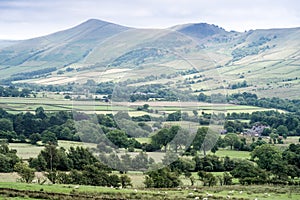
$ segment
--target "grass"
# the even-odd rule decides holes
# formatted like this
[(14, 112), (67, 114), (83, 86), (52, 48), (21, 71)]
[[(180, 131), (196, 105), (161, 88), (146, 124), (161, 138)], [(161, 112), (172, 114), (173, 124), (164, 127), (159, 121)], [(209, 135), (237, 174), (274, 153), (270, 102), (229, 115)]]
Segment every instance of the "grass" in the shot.
[(18, 150), (17, 151), (17, 156), (25, 160), (29, 159), (31, 157), (37, 157), (37, 156), (44, 147), (42, 146), (33, 145), (25, 143), (10, 143), (9, 146), (9, 148)]
[(236, 113), (244, 112), (251, 113), (255, 111), (260, 111), (271, 110), (269, 109), (252, 106), (239, 105), (223, 104), (213, 104), (198, 102), (135, 102), (131, 103), (125, 102), (117, 102), (111, 103), (113, 104), (97, 101), (89, 101), (85, 100), (79, 101), (66, 100), (61, 98), (61, 95), (57, 95), (51, 94), (51, 98), (49, 97), (27, 98), (15, 98), (9, 97), (0, 99), (0, 105), (6, 110), (13, 113), (24, 112), (28, 111), (30, 112), (34, 112), (36, 108), (42, 106), (45, 110), (49, 112), (67, 110), (65, 111), (70, 111), (75, 110), (84, 112), (95, 113), (113, 111), (128, 111), (131, 116), (138, 116), (150, 113), (145, 112), (140, 112), (136, 111), (137, 106), (145, 104), (149, 104), (151, 109), (160, 111), (160, 114), (149, 114), (157, 117), (161, 116), (162, 112), (171, 113), (179, 110), (183, 112), (187, 112), (192, 116), (192, 110), (196, 110), (200, 113), (203, 111), (207, 113), (216, 112), (238, 112)]
[(250, 159), (250, 152), (246, 151), (237, 151), (233, 150), (219, 149), (215, 154), (216, 156), (221, 157), (225, 157), (227, 156), (231, 158), (240, 159)]
[(148, 145), (151, 141), (151, 139), (149, 138), (136, 138), (136, 140), (142, 144), (143, 143), (148, 143)]
[[(287, 186), (283, 187), (279, 186), (269, 186), (265, 185), (255, 186), (241, 186), (237, 185), (227, 186), (203, 187), (204, 186), (196, 187), (198, 186), (184, 188), (162, 189), (145, 189), (139, 188), (137, 191), (132, 188), (118, 190), (106, 187), (88, 186), (80, 186), (78, 189), (74, 190), (74, 185), (40, 185), (36, 184), (14, 183), (6, 183), (0, 182), (0, 188), (11, 188), (20, 191), (19, 195), (25, 194), (22, 191), (38, 192), (43, 191), (44, 194), (47, 193), (53, 193), (47, 197), (50, 197), (58, 193), (66, 195), (73, 194), (84, 195), (88, 194), (94, 197), (108, 197), (116, 199), (117, 198), (127, 197), (129, 199), (194, 199), (198, 196), (200, 199), (206, 197), (209, 192), (213, 197), (219, 199), (225, 199), (229, 194), (233, 199), (240, 200), (260, 199), (267, 200), (285, 200), (294, 199), (296, 200), (300, 198), (300, 194), (297, 187)], [(4, 199), (6, 198), (0, 197), (0, 198)]]
[[(9, 146), (9, 148), (18, 150), (17, 151), (17, 156), (25, 160), (27, 160), (31, 157), (37, 157), (40, 152), (40, 151), (44, 149), (44, 146), (33, 145), (26, 143), (10, 143)], [(66, 149), (70, 149), (71, 145), (72, 146), (76, 148), (78, 146), (82, 146), (90, 148), (96, 148), (96, 144), (79, 142), (59, 140), (58, 143), (59, 147), (62, 147)]]

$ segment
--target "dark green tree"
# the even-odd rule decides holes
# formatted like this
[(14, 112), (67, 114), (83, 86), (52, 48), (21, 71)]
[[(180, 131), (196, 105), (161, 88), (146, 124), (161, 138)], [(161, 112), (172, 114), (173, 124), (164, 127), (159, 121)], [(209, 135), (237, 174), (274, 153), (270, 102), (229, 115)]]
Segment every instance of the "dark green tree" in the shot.
[(217, 179), (212, 173), (201, 171), (199, 171), (198, 174), (199, 178), (203, 183), (204, 186), (210, 186), (208, 187), (215, 186), (217, 183)]
[(47, 130), (43, 132), (41, 136), (41, 139), (44, 144), (50, 143), (51, 144), (57, 145), (57, 138), (55, 134), (54, 133)]
[(164, 147), (164, 150), (166, 153), (167, 149), (167, 145), (170, 141), (170, 137), (169, 130), (166, 128), (161, 129), (158, 133), (157, 133), (151, 137), (151, 143), (154, 147), (158, 147), (160, 148)]
[(218, 140), (219, 136), (219, 134), (211, 130), (206, 127), (200, 127), (202, 128), (198, 128), (197, 133), (192, 144), (193, 148), (196, 150), (202, 150), (205, 156), (207, 151), (212, 149), (216, 144)]
[(22, 181), (26, 182), (27, 183), (31, 183), (35, 176), (35, 170), (31, 168), (26, 164), (21, 162), (20, 162), (16, 164), (14, 168), (16, 172), (20, 175)]
[(171, 172), (172, 171), (168, 168), (163, 168), (155, 171), (153, 171), (147, 172), (144, 183), (147, 188), (173, 188), (178, 186), (182, 183), (181, 182), (177, 173)]
[(238, 136), (234, 133), (229, 133), (225, 135), (224, 140), (227, 145), (231, 147), (229, 148), (232, 150), (234, 146), (239, 145), (241, 142)]
[(10, 132), (14, 130), (13, 127), (13, 122), (10, 120), (5, 118), (1, 118), (3, 119), (0, 119), (0, 131), (8, 131)]
[(130, 186), (132, 187), (132, 185), (130, 177), (125, 174), (124, 174), (120, 176), (120, 181), (122, 188), (126, 188)]
[[(269, 171), (271, 170), (273, 162), (281, 161), (282, 160), (280, 151), (274, 146), (273, 146), (269, 144), (263, 144), (263, 145), (256, 147), (252, 153), (251, 151), (251, 158), (256, 161), (256, 162), (260, 168), (265, 169)], [(257, 160), (254, 159), (258, 158), (257, 159)]]
[(37, 133), (34, 133), (29, 136), (30, 142), (30, 143), (34, 145), (38, 143), (37, 142), (41, 140), (41, 135)]

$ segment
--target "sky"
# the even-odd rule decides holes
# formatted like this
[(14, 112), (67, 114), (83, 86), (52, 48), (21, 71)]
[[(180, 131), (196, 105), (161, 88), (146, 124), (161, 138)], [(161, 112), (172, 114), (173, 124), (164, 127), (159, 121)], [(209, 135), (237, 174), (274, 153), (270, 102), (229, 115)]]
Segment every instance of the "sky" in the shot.
[(26, 39), (46, 35), (58, 31), (73, 27), (91, 18), (107, 21), (122, 25), (139, 28), (167, 28), (179, 24), (204, 22), (217, 25), (228, 30), (243, 31), (253, 29), (282, 28), (300, 27), (300, 0), (188, 0), (0, 0), (0, 39)]

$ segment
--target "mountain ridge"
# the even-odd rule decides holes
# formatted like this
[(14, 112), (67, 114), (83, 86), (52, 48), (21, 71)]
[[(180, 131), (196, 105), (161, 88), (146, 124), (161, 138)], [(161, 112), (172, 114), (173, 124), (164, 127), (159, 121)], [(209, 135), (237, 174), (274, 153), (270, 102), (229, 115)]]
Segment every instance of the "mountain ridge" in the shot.
[[(262, 92), (269, 91), (273, 94), (275, 89), (282, 91), (287, 83), (282, 80), (293, 79), (289, 86), (295, 91), (300, 88), (300, 84), (295, 79), (300, 76), (299, 65), (300, 53), (299, 49), (300, 43), (300, 28), (281, 28), (252, 30), (245, 32), (228, 31), (216, 25), (204, 23), (194, 23), (177, 25), (166, 29), (141, 29), (129, 27), (95, 19), (90, 19), (74, 27), (48, 35), (23, 41), (18, 41), (9, 45), (0, 46), (0, 71), (2, 75), (1, 79), (22, 80), (29, 83), (63, 84), (72, 82), (76, 76), (86, 77), (78, 82), (82, 83), (88, 79), (97, 79), (98, 74), (109, 67), (121, 72), (106, 77), (102, 81), (109, 81), (117, 77), (122, 77), (122, 72), (127, 71), (132, 78), (138, 78), (140, 74), (160, 76), (162, 74), (171, 74), (196, 68), (204, 75), (213, 79), (217, 72), (221, 75), (224, 83), (228, 85), (245, 80), (249, 83), (248, 91)], [(192, 90), (198, 91), (200, 87), (198, 82), (189, 85)], [(220, 80), (206, 83), (213, 84), (219, 84)], [(215, 92), (219, 92), (220, 86), (216, 86)], [(279, 84), (273, 86), (274, 81)], [(52, 80), (65, 80), (63, 81), (50, 81)], [(68, 69), (76, 69), (71, 71)]]

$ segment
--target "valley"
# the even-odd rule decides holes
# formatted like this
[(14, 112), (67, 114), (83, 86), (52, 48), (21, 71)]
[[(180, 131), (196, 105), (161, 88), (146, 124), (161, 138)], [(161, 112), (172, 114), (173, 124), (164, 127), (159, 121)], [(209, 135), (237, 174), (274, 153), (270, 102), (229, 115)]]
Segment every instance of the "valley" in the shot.
[(17, 41), (0, 40), (0, 199), (210, 199), (234, 199), (238, 200), (263, 199), (299, 199), (300, 171), (300, 64), (300, 28), (261, 29), (242, 32), (228, 31), (214, 24), (196, 23), (178, 25), (163, 29), (138, 28), (128, 27), (96, 19), (91, 19), (74, 27), (41, 37)]

